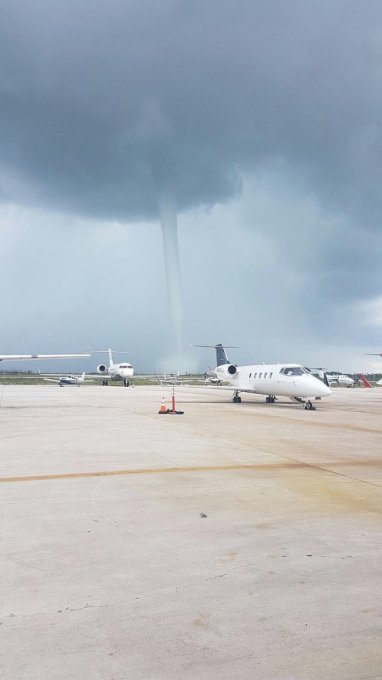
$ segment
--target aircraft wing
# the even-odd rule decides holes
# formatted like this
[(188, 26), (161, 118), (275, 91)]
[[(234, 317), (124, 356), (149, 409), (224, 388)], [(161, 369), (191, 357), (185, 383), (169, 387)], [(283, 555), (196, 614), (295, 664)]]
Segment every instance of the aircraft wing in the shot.
[(59, 359), (74, 358), (82, 358), (89, 357), (92, 355), (89, 353), (83, 353), (79, 354), (44, 354), (36, 355), (38, 354), (20, 355), (0, 355), (0, 361), (31, 360)]

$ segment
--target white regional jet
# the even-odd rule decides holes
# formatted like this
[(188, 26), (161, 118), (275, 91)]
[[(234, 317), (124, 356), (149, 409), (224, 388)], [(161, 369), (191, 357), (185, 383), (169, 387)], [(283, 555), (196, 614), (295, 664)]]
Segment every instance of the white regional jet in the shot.
[(124, 362), (122, 363), (114, 364), (112, 356), (112, 349), (107, 349), (109, 350), (105, 350), (109, 355), (109, 367), (104, 364), (97, 365), (97, 373), (103, 376), (102, 384), (108, 386), (108, 378), (115, 380), (122, 379), (125, 387), (129, 386), (131, 378), (133, 377), (134, 371), (133, 366), (129, 363)]
[[(265, 395), (267, 403), (274, 403), (277, 396), (288, 397), (293, 400), (303, 404), (305, 409), (309, 410), (314, 409), (312, 399), (328, 396), (332, 393), (330, 388), (299, 364), (262, 364), (242, 366), (237, 366), (230, 363), (222, 344), (212, 345), (201, 345), (197, 347), (213, 347), (216, 351), (217, 366), (214, 371), (221, 381), (230, 383), (234, 390), (233, 403), (241, 403), (240, 392), (244, 392)], [(227, 387), (222, 389), (231, 389)]]
[(330, 384), (332, 383), (336, 383), (340, 386), (345, 386), (350, 388), (354, 387), (355, 382), (354, 379), (349, 376), (345, 374), (326, 374), (328, 380)]

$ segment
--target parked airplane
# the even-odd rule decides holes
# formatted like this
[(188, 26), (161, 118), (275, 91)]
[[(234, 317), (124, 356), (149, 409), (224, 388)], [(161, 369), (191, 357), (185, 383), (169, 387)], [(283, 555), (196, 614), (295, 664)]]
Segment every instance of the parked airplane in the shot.
[[(129, 363), (124, 362), (122, 363), (114, 364), (112, 356), (112, 349), (102, 350), (101, 352), (106, 351), (109, 355), (109, 367), (103, 364), (97, 365), (97, 373), (106, 377), (102, 380), (102, 384), (107, 386), (109, 379), (115, 380), (122, 379), (125, 387), (129, 386), (131, 378), (133, 377), (134, 371), (133, 366)], [(122, 352), (123, 355), (125, 352)]]
[(215, 371), (209, 368), (208, 369), (204, 374), (204, 380), (206, 385), (210, 384), (215, 385), (219, 385), (221, 384), (221, 380), (218, 376)]
[(363, 374), (359, 374), (360, 378), (361, 381), (365, 389), (366, 388), (372, 388), (372, 386), (365, 376)]
[(70, 375), (62, 376), (58, 378), (43, 377), (43, 380), (57, 383), (61, 387), (68, 385), (75, 385), (79, 387), (81, 384), (85, 382), (85, 371), (80, 375)]
[(180, 373), (178, 370), (177, 374), (173, 373), (165, 374), (167, 373), (159, 374), (155, 371), (155, 374), (158, 380), (161, 385), (179, 385), (182, 381), (178, 378), (180, 378)]
[(159, 374), (155, 371), (155, 375), (159, 383), (164, 386), (169, 385), (188, 385), (192, 383), (200, 382), (202, 380), (198, 377), (192, 376), (185, 374), (181, 374), (179, 370), (177, 373), (173, 373), (165, 374), (167, 373)]
[[(372, 356), (378, 356), (382, 357), (382, 352), (380, 353), (365, 353), (365, 355)], [(382, 386), (382, 379), (381, 379), (375, 383), (378, 386)], [(363, 383), (364, 381), (364, 376), (361, 375), (361, 379)], [(366, 388), (365, 382), (364, 385)], [(369, 386), (371, 387), (370, 383)], [(368, 382), (367, 380), (366, 382)]]
[[(373, 386), (367, 379), (363, 374), (360, 374), (360, 379), (362, 383), (365, 388), (372, 388)], [(379, 379), (379, 380), (375, 382), (375, 386), (382, 387), (382, 379)]]
[(231, 388), (223, 387), (218, 389), (234, 389), (233, 403), (241, 403), (241, 398), (238, 393), (245, 392), (266, 395), (266, 403), (274, 403), (277, 396), (284, 396), (303, 404), (305, 409), (309, 410), (314, 409), (312, 399), (331, 395), (330, 388), (300, 365), (294, 364), (261, 364), (242, 366), (238, 366), (230, 363), (222, 343), (213, 346), (199, 345), (197, 347), (211, 347), (215, 349), (217, 365), (215, 372), (221, 381), (225, 381), (231, 384)]
[(332, 375), (327, 374), (327, 377), (330, 384), (332, 383), (336, 383), (340, 386), (345, 386), (351, 388), (353, 388), (355, 383), (354, 379), (347, 375), (343, 374), (330, 374)]

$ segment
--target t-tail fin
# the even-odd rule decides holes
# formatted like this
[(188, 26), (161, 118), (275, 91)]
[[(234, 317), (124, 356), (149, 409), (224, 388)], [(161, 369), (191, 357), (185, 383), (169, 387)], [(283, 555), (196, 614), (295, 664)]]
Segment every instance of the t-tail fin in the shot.
[(372, 388), (372, 385), (370, 383), (363, 374), (360, 374), (360, 378), (362, 382), (364, 387), (367, 388)]
[(109, 366), (112, 366), (113, 364), (112, 351), (109, 347), (108, 351), (109, 359)]
[(225, 351), (227, 347), (232, 348), (237, 348), (237, 346), (228, 346), (224, 347), (221, 343), (214, 345), (191, 345), (194, 347), (206, 347), (215, 349), (216, 353), (216, 366), (218, 366), (230, 364), (230, 362)]
[(215, 344), (216, 356), (216, 365), (219, 366), (229, 364), (230, 362), (227, 356), (225, 349), (221, 343), (216, 345)]

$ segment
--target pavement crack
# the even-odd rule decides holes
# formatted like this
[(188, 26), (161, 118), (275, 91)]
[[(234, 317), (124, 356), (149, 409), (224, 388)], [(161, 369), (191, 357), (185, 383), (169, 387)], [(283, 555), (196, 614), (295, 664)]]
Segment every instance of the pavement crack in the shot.
[(212, 581), (217, 579), (222, 578), (228, 575), (228, 572), (226, 572), (222, 574), (218, 574), (214, 576), (208, 578), (203, 581), (205, 582)]

